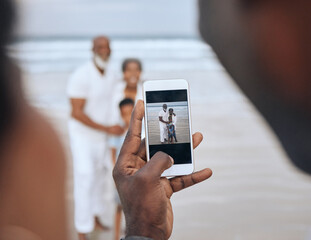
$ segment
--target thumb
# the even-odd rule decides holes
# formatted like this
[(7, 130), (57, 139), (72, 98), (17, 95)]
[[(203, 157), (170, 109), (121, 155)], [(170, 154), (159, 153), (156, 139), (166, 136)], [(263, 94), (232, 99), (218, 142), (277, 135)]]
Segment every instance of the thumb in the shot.
[(141, 170), (146, 174), (153, 177), (161, 177), (161, 176), (164, 171), (172, 166), (174, 162), (173, 158), (171, 157), (167, 154), (163, 152), (160, 151), (156, 153), (150, 160)]

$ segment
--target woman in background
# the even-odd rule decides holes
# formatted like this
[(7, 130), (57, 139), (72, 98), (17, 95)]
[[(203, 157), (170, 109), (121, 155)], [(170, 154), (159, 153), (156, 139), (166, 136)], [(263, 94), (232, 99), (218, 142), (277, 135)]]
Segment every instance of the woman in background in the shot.
[[(116, 91), (119, 95), (115, 96), (114, 103), (113, 107), (119, 111), (112, 111), (116, 114), (115, 118), (119, 119), (120, 125), (128, 129), (129, 122), (131, 113), (133, 109), (136, 100), (142, 99), (142, 90), (141, 81), (142, 65), (140, 60), (133, 58), (129, 58), (124, 60), (122, 64), (123, 80), (119, 85)], [(110, 136), (109, 140), (109, 144), (111, 148), (111, 156), (113, 160), (113, 164), (115, 165), (117, 159), (122, 145), (125, 137), (125, 135), (120, 137)], [(121, 217), (122, 209), (119, 198), (115, 197), (117, 199), (116, 202), (114, 238), (119, 240), (121, 225)], [(126, 110), (130, 108), (130, 112)]]
[(125, 98), (129, 98), (135, 101), (139, 99), (142, 99), (142, 89), (141, 80), (142, 68), (142, 64), (140, 60), (135, 58), (129, 58), (124, 60), (122, 64), (123, 80), (118, 86), (120, 95), (116, 96), (116, 100), (117, 106), (121, 100)]

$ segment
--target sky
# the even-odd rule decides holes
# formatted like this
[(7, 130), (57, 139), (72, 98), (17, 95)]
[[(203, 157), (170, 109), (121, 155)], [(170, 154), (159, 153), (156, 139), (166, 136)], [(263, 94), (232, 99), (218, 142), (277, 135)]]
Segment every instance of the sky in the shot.
[(17, 36), (26, 38), (47, 37), (88, 37), (100, 34), (105, 34), (114, 37), (137, 37), (141, 38), (156, 37), (194, 37), (198, 36), (197, 29), (197, 0), (16, 0), (19, 13), (19, 19), (17, 29)]

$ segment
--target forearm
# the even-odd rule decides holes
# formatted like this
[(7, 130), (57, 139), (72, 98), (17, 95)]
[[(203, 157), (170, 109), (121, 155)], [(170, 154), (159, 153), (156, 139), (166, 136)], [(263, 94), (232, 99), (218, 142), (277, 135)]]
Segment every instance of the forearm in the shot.
[(97, 123), (95, 122), (89, 117), (84, 113), (83, 112), (75, 113), (73, 112), (71, 116), (78, 121), (91, 128), (103, 131), (108, 132), (108, 127), (105, 126)]
[(118, 125), (116, 125), (109, 127), (105, 127), (106, 131), (105, 129), (106, 133), (113, 135), (120, 136), (124, 133), (125, 129), (122, 127)]

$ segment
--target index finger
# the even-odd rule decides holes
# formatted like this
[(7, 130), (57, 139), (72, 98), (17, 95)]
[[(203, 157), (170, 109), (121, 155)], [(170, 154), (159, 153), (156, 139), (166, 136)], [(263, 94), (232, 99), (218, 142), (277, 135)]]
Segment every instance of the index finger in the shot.
[(134, 154), (136, 155), (139, 149), (141, 142), (141, 136), (142, 120), (144, 116), (144, 104), (142, 100), (138, 100), (140, 101), (137, 101), (136, 105), (132, 113), (130, 124), (128, 131), (121, 150), (120, 154)]

